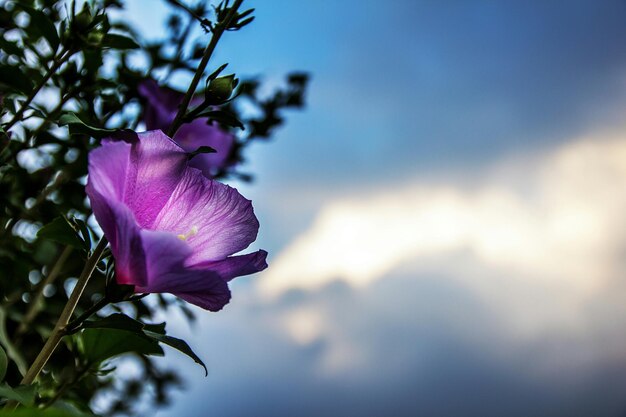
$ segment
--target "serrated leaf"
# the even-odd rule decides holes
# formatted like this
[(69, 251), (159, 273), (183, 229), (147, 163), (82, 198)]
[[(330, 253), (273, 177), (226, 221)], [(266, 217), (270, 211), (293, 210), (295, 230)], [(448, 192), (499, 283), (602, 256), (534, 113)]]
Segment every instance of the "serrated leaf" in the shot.
[(123, 35), (117, 34), (106, 34), (103, 38), (101, 44), (102, 48), (125, 49), (136, 49), (140, 48), (139, 44), (131, 38)]
[(5, 383), (6, 384), (0, 385), (0, 397), (15, 401), (25, 405), (31, 405), (34, 403), (36, 387), (35, 385), (19, 386), (14, 388)]
[(41, 238), (48, 239), (67, 245), (80, 249), (85, 249), (85, 242), (80, 238), (75, 230), (65, 217), (60, 216), (44, 226), (38, 231), (37, 236)]
[(177, 350), (191, 358), (197, 363), (203, 367), (205, 371), (205, 375), (208, 375), (208, 370), (206, 366), (203, 362), (195, 353), (185, 341), (174, 337), (145, 330), (145, 334), (152, 338), (173, 348)]
[(164, 354), (162, 349), (156, 340), (140, 333), (112, 328), (87, 328), (81, 334), (83, 345), (84, 353), (87, 360), (94, 364), (111, 358), (119, 355), (132, 352), (145, 355), (156, 355), (161, 356)]

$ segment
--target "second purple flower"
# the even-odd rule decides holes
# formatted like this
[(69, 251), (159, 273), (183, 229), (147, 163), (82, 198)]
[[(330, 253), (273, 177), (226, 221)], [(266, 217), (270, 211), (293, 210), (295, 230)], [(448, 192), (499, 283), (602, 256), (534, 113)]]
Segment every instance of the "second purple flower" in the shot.
[[(231, 157), (231, 152), (235, 143), (235, 136), (223, 130), (215, 124), (208, 124), (205, 117), (182, 125), (173, 137), (174, 141), (186, 151), (191, 152), (202, 146), (208, 146), (214, 148), (217, 152), (197, 155), (190, 161), (190, 165), (203, 171), (206, 176), (214, 177), (219, 171), (233, 164)], [(159, 129), (165, 132), (173, 122), (184, 95), (169, 88), (159, 86), (156, 81), (149, 79), (141, 83), (138, 88), (139, 93), (145, 101), (143, 119), (147, 130), (155, 130)], [(191, 104), (197, 104), (193, 100)]]

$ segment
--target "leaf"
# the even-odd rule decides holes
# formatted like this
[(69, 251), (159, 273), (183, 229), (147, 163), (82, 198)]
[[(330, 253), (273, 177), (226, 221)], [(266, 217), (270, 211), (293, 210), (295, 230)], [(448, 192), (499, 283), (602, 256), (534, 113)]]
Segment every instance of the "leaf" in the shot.
[(30, 32), (45, 38), (53, 51), (57, 50), (60, 42), (58, 34), (53, 22), (46, 14), (39, 10), (26, 6), (21, 6), (30, 16), (29, 30)]
[(146, 324), (120, 313), (117, 313), (101, 319), (93, 321), (87, 321), (82, 326), (88, 329), (84, 331), (101, 330), (112, 330), (125, 332), (139, 338), (145, 338), (154, 341), (158, 347), (158, 342), (163, 343), (180, 351), (192, 359), (204, 368), (206, 374), (208, 375), (208, 371), (206, 366), (203, 362), (193, 351), (185, 341), (165, 334), (165, 323), (155, 324)]
[(56, 405), (53, 407), (43, 409), (39, 408), (21, 408), (12, 411), (2, 410), (0, 412), (0, 417), (88, 417), (95, 416), (94, 414), (82, 412), (75, 408), (71, 409), (58, 407)]
[(103, 38), (101, 44), (102, 48), (127, 49), (136, 49), (140, 48), (139, 44), (131, 38), (123, 35), (117, 34), (106, 34)]
[(6, 86), (15, 90), (26, 94), (30, 93), (33, 87), (31, 80), (22, 70), (15, 66), (7, 65), (0, 65), (0, 83), (6, 85)]
[(35, 398), (36, 385), (20, 386), (14, 388), (5, 383), (6, 384), (0, 385), (0, 396), (7, 399), (16, 401), (25, 405), (33, 405)]
[(0, 49), (2, 49), (7, 55), (11, 55), (22, 56), (23, 54), (23, 49), (18, 46), (16, 42), (5, 39), (2, 37), (0, 37)]
[(87, 321), (81, 325), (85, 328), (103, 328), (123, 330), (138, 333), (142, 332), (146, 325), (124, 314), (116, 313), (104, 318), (92, 321)]
[(208, 146), (200, 146), (196, 150), (187, 153), (187, 159), (191, 159), (197, 155), (202, 154), (210, 153), (214, 153), (218, 152), (213, 148)]
[(84, 134), (96, 138), (100, 138), (111, 135), (113, 133), (117, 131), (113, 129), (106, 129), (94, 127), (89, 125), (84, 122), (75, 114), (70, 112), (65, 114), (61, 115), (57, 124), (60, 126), (68, 125), (71, 135), (78, 134)]
[(208, 370), (206, 366), (203, 362), (195, 353), (185, 341), (174, 337), (145, 330), (145, 334), (152, 338), (169, 346), (181, 352), (191, 358), (197, 363), (203, 367), (205, 371), (205, 375), (208, 375)]
[(244, 130), (244, 126), (240, 120), (233, 114), (225, 111), (221, 111), (212, 111), (200, 114), (198, 117), (207, 117), (212, 120), (216, 121), (224, 125), (229, 126), (240, 128), (242, 130)]
[(94, 364), (119, 355), (132, 352), (145, 355), (155, 355), (162, 356), (164, 352), (155, 339), (147, 337), (144, 333), (140, 333), (112, 328), (88, 328), (83, 331), (81, 335), (83, 343), (84, 354), (88, 361)]
[(51, 240), (67, 245), (80, 249), (85, 249), (85, 241), (79, 237), (76, 231), (65, 217), (60, 216), (41, 228), (37, 234), (38, 237)]
[(92, 245), (91, 236), (89, 230), (85, 221), (81, 219), (72, 216), (69, 220), (72, 224), (74, 229), (79, 232), (82, 238), (83, 244), (86, 250), (90, 252)]
[(3, 348), (1, 346), (0, 349), (0, 381), (3, 381), (6, 374), (8, 363), (8, 359), (6, 354)]

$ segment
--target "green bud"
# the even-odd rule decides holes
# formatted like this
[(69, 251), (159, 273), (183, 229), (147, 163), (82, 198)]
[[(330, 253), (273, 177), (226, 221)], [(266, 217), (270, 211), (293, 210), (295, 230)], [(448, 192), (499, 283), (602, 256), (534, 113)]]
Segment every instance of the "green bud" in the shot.
[(100, 45), (105, 35), (99, 32), (90, 32), (87, 37), (87, 41), (90, 45), (95, 46)]
[(233, 74), (222, 77), (218, 77), (210, 81), (207, 88), (206, 93), (207, 98), (211, 98), (211, 101), (222, 102), (229, 99), (238, 83), (238, 79), (236, 79), (234, 74)]

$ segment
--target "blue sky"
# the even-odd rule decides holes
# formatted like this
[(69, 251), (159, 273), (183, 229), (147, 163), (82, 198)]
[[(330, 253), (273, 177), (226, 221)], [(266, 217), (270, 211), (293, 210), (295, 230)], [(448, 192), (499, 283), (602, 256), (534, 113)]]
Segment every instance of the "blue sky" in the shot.
[[(192, 329), (176, 316), (168, 318), (177, 336), (184, 336), (209, 365), (210, 377), (173, 351), (166, 357), (184, 372), (188, 389), (176, 395), (173, 406), (157, 415), (218, 416), (460, 416), (618, 416), (626, 413), (626, 307), (624, 210), (626, 206), (626, 143), (624, 139), (626, 98), (626, 3), (618, 1), (597, 2), (321, 1), (273, 1), (245, 1), (256, 10), (257, 19), (245, 30), (225, 36), (213, 65), (229, 62), (232, 71), (274, 82), (293, 69), (312, 73), (307, 110), (291, 114), (272, 142), (251, 147), (246, 168), (257, 176), (254, 184), (237, 186), (252, 201), (262, 226), (257, 246), (270, 251), (270, 269), (257, 276), (240, 278), (233, 285), (234, 300), (222, 313), (205, 314)], [(152, 0), (128, 1), (130, 16), (147, 36), (158, 36), (165, 9)]]

